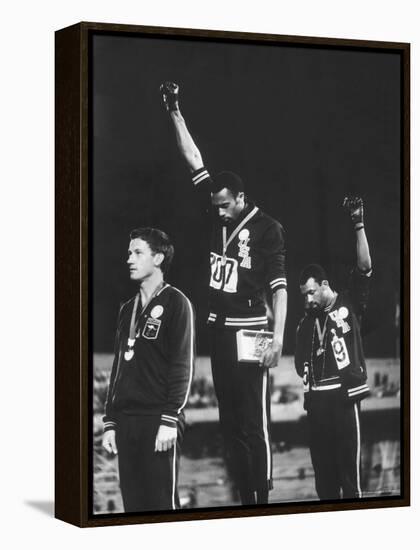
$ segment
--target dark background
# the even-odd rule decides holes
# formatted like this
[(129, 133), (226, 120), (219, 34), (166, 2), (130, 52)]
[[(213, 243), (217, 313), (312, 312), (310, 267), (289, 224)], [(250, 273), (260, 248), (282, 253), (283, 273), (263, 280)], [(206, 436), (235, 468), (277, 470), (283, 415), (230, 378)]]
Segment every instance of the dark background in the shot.
[(400, 55), (395, 53), (278, 45), (240, 44), (231, 42), (106, 35), (93, 36), (93, 136), (92, 237), (93, 351), (111, 352), (119, 304), (135, 294), (126, 265), (130, 229), (149, 224), (167, 231), (174, 242), (176, 253), (168, 281), (183, 290), (192, 299), (198, 314), (199, 354), (208, 353), (206, 320), (208, 244), (203, 220), (188, 171), (178, 153), (171, 124), (161, 102), (159, 84), (168, 79), (181, 85), (180, 104), (184, 117), (210, 171), (231, 170), (241, 174), (249, 194), (264, 211), (280, 221), (286, 230), (289, 297), (284, 353), (293, 354), (295, 329), (302, 310), (297, 275), (305, 263), (320, 262), (327, 268), (333, 287), (342, 287), (355, 260), (355, 241), (351, 226), (340, 205), (346, 193), (361, 193), (365, 202), (365, 223), (375, 269), (369, 310), (364, 324), (366, 356), (396, 356), (397, 350), (396, 306), (399, 302), (400, 272), (401, 179), (400, 174)]

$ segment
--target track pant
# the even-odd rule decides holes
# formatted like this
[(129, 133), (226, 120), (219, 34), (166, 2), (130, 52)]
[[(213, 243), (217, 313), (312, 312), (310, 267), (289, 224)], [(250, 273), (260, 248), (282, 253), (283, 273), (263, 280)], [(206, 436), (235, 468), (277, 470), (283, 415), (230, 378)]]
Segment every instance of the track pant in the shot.
[(227, 456), (236, 486), (240, 492), (257, 491), (265, 491), (272, 488), (272, 459), (270, 435), (270, 395), (268, 371), (254, 364), (246, 363), (238, 363), (237, 356), (236, 331), (211, 327), (211, 359), (213, 380), (219, 407), (219, 418)]
[(360, 403), (344, 401), (339, 392), (331, 391), (323, 391), (319, 392), (312, 392), (307, 406), (310, 447), (311, 458), (315, 474), (315, 480), (317, 493), (320, 499), (358, 498), (362, 496), (360, 481), (361, 455), (360, 426)]
[(118, 454), (120, 486), (125, 512), (168, 510), (179, 508), (179, 499), (177, 489), (177, 478), (182, 430), (178, 429), (177, 446), (165, 452), (154, 452), (155, 440), (160, 423), (160, 416), (121, 415), (117, 419), (116, 439)]

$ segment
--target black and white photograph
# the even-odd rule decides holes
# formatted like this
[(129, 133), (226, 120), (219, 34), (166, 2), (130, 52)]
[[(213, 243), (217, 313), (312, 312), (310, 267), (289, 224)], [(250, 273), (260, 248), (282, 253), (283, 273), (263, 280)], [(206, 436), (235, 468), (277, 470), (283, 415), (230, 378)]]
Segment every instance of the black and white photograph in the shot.
[(224, 0), (133, 2), (25, 0), (2, 5), (2, 196), (1, 200), (2, 300), (2, 547), (74, 550), (121, 548), (203, 550), (263, 550), (407, 550), (416, 538), (420, 504), (419, 448), (420, 378), (415, 372), (420, 350), (420, 286), (420, 215), (418, 150), (420, 97), (418, 10), (416, 2), (277, 0), (231, 2)]
[(93, 31), (89, 43), (89, 336), (90, 514), (95, 518), (135, 514), (204, 510), (257, 510), (275, 505), (363, 503), (403, 498), (404, 376), (410, 365), (403, 360), (404, 292), (403, 55), (386, 43), (364, 47), (353, 44), (264, 40), (156, 33)]

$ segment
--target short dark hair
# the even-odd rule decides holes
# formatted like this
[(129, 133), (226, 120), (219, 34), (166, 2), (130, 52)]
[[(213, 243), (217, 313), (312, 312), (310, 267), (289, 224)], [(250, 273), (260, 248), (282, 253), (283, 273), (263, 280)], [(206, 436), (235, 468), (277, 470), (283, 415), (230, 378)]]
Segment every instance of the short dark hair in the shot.
[(171, 264), (174, 254), (174, 248), (170, 241), (168, 235), (164, 232), (158, 229), (147, 227), (143, 228), (139, 228), (133, 229), (130, 233), (130, 240), (139, 238), (146, 242), (154, 254), (159, 253), (163, 254), (164, 258), (160, 266), (163, 273), (167, 273)]
[(313, 278), (320, 285), (324, 280), (328, 280), (327, 274), (324, 268), (318, 264), (309, 264), (304, 267), (299, 277), (299, 285), (301, 286), (305, 285), (309, 278)]
[(244, 184), (241, 178), (236, 174), (232, 172), (228, 171), (222, 171), (212, 178), (211, 191), (213, 193), (219, 193), (222, 189), (227, 188), (232, 194), (236, 198), (240, 192), (244, 192)]

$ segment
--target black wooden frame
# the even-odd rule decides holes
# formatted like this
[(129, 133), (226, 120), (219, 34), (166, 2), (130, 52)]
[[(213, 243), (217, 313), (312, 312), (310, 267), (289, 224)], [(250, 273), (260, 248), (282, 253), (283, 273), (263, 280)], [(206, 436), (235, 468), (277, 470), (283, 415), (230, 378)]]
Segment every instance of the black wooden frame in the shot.
[[(230, 32), (91, 23), (84, 22), (56, 32), (56, 152), (56, 290), (55, 453), (55, 516), (80, 527), (249, 516), (406, 506), (410, 504), (410, 306), (409, 298), (410, 280), (410, 44), (398, 43)], [(88, 158), (89, 136), (89, 84), (88, 80), (89, 40), (91, 33), (111, 33), (123, 34), (138, 33), (143, 35), (188, 37), (227, 41), (337, 47), (351, 49), (388, 51), (401, 54), (402, 63), (401, 94), (402, 191), (403, 195), (401, 216), (403, 245), (402, 249), (403, 277), (402, 315), (404, 323), (402, 351), (404, 360), (401, 406), (402, 419), (401, 478), (401, 496), (364, 500), (354, 502), (273, 504), (268, 506), (179, 511), (162, 513), (127, 515), (92, 516), (90, 512), (89, 491), (89, 466), (90, 440), (88, 410), (88, 398), (91, 387), (88, 364), (89, 344), (89, 312), (88, 289), (89, 251), (88, 237), (89, 165)]]

